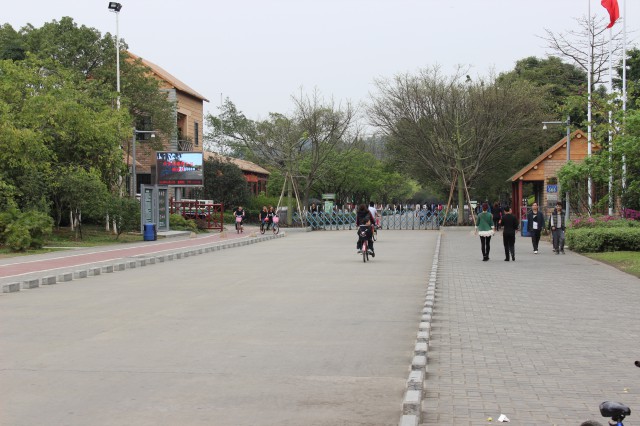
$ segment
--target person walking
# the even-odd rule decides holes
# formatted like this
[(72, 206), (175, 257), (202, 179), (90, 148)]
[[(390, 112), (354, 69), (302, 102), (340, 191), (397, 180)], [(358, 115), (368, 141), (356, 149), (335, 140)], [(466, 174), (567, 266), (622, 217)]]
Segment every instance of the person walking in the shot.
[(496, 201), (493, 206), (493, 208), (491, 212), (493, 217), (493, 221), (495, 230), (498, 231), (500, 230), (501, 222), (500, 222), (502, 215), (502, 210), (499, 203)]
[(506, 206), (501, 221), (503, 228), (503, 241), (505, 252), (505, 262), (510, 260), (515, 261), (515, 239), (516, 233), (518, 229), (518, 221), (512, 213), (510, 206)]
[(528, 221), (527, 225), (527, 229), (531, 236), (534, 254), (538, 254), (538, 247), (540, 239), (541, 232), (545, 225), (545, 221), (544, 216), (538, 208), (538, 204), (534, 202), (530, 211), (527, 216)]
[(557, 202), (554, 212), (551, 215), (549, 219), (549, 229), (551, 230), (552, 236), (553, 248), (556, 255), (561, 254), (559, 253), (565, 254), (564, 248), (565, 236), (565, 227), (566, 229), (565, 219), (564, 215), (562, 211), (562, 202)]
[(494, 233), (493, 220), (492, 215), (486, 211), (490, 208), (486, 202), (482, 204), (482, 208), (483, 212), (478, 215), (477, 220), (476, 229), (477, 233), (480, 237), (481, 242), (481, 246), (483, 257), (483, 261), (489, 261), (490, 244), (490, 240)]

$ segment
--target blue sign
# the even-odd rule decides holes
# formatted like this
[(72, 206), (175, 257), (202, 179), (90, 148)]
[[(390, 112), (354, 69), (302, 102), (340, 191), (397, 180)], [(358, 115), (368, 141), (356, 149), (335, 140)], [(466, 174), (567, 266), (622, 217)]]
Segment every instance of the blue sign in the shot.
[(558, 191), (558, 185), (547, 185), (547, 193), (557, 193)]

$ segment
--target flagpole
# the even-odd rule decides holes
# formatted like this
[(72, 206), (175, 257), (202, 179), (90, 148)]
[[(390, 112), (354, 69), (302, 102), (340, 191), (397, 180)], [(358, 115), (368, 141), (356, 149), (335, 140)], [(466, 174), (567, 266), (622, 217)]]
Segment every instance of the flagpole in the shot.
[[(609, 178), (608, 189), (609, 193), (608, 208), (608, 215), (613, 217), (613, 171), (612, 166), (613, 154), (612, 127), (613, 123), (612, 116), (612, 109), (610, 108), (608, 113), (609, 121), (608, 137), (609, 149)], [(608, 92), (610, 95), (613, 93), (612, 74), (612, 28), (609, 28), (609, 73)]]
[[(626, 73), (626, 16), (626, 0), (624, 0), (623, 7), (623, 36), (622, 67), (622, 79), (623, 123), (623, 132), (626, 132), (626, 110), (627, 96)], [(626, 187), (626, 157), (623, 153), (622, 162), (622, 193), (624, 194)]]
[[(592, 151), (592, 51), (591, 47), (593, 38), (592, 33), (593, 29), (591, 11), (591, 0), (588, 0), (588, 8), (589, 36), (588, 67), (587, 73), (588, 75), (588, 119), (587, 117), (588, 125), (588, 157), (591, 157)], [(592, 179), (589, 175), (587, 184), (588, 200), (588, 209), (589, 215), (591, 215), (592, 207)]]

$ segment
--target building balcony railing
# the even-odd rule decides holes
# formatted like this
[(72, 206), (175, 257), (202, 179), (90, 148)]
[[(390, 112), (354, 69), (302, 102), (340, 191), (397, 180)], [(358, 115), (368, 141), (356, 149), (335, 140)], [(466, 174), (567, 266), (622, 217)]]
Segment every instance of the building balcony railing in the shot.
[(191, 141), (185, 140), (178, 140), (178, 151), (192, 151), (193, 149), (193, 144)]

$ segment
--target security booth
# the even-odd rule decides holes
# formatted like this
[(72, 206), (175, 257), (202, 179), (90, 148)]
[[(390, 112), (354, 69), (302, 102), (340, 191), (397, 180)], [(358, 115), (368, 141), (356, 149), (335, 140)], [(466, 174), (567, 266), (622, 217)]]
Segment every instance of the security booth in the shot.
[[(564, 191), (560, 186), (558, 179), (558, 172), (567, 162), (567, 137), (564, 137), (508, 179), (512, 185), (513, 213), (520, 222), (523, 236), (530, 236), (525, 233), (527, 214), (530, 209), (527, 200), (531, 195), (546, 218), (551, 214), (557, 202), (562, 200)], [(570, 162), (582, 162), (588, 156), (588, 144), (587, 135), (581, 130), (577, 130), (570, 134)], [(582, 211), (583, 206), (572, 206), (570, 214), (576, 211)], [(592, 152), (600, 148), (592, 140)]]

